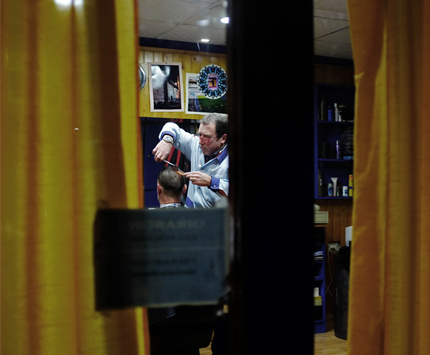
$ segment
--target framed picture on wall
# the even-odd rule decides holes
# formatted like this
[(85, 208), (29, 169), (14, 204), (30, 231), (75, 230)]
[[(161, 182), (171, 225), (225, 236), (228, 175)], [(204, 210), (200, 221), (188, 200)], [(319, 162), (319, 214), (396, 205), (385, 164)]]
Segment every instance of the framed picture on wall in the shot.
[(198, 73), (186, 73), (186, 79), (185, 83), (186, 91), (185, 109), (187, 114), (196, 114), (205, 115), (209, 113), (227, 113), (227, 94), (220, 98), (211, 99), (204, 95), (204, 94), (200, 89), (197, 82)]
[(182, 67), (181, 63), (148, 63), (149, 80), (150, 102), (150, 112), (177, 112), (184, 111), (183, 102), (182, 73)]

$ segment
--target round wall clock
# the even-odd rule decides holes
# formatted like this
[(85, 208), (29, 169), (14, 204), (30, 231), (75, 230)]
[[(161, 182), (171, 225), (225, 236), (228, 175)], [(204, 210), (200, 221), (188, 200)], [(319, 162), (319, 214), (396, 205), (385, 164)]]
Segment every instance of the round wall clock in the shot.
[(227, 90), (227, 75), (223, 68), (217, 65), (208, 65), (201, 69), (197, 76), (197, 85), (200, 91), (207, 97), (211, 99), (215, 99), (220, 98), (226, 94)]
[(140, 81), (140, 90), (142, 90), (145, 85), (146, 81), (146, 74), (142, 66), (138, 64), (138, 68)]

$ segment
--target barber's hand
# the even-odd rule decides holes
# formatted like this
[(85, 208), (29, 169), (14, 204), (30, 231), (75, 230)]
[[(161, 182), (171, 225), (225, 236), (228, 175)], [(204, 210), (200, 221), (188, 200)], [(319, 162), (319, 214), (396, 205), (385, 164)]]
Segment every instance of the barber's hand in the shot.
[(185, 176), (190, 179), (190, 180), (194, 185), (203, 186), (210, 186), (211, 182), (211, 176), (205, 173), (198, 171), (191, 171), (193, 172), (189, 172), (185, 173)]
[(164, 141), (165, 140), (161, 140), (156, 146), (153, 150), (154, 158), (156, 162), (161, 162), (167, 159), (170, 153), (172, 148), (172, 144)]

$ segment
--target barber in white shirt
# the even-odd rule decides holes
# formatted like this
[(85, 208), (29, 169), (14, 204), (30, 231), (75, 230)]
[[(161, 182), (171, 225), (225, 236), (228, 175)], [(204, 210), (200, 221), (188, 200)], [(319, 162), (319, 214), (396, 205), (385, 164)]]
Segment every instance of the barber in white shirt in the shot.
[(213, 207), (223, 196), (228, 197), (229, 181), (228, 173), (229, 163), (227, 140), (227, 131), (228, 123), (226, 115), (216, 114), (209, 114), (202, 118), (197, 135), (190, 134), (182, 129), (174, 123), (170, 122), (165, 124), (159, 135), (160, 141), (153, 151), (155, 161), (160, 162), (164, 161), (169, 155), (173, 146), (183, 153), (191, 163), (191, 171), (186, 173), (186, 177), (190, 179), (191, 183), (188, 189), (186, 205), (189, 207), (199, 207), (208, 208)]

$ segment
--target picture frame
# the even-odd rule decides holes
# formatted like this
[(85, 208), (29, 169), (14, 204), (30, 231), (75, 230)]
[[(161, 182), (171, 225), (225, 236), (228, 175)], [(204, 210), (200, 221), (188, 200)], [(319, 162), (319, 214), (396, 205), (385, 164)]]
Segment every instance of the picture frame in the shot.
[(185, 88), (186, 88), (185, 111), (187, 114), (191, 114), (204, 115), (211, 113), (216, 113), (227, 114), (227, 97), (225, 94), (222, 98), (212, 99), (207, 98), (204, 94), (199, 88), (197, 81), (198, 73), (186, 73)]
[(171, 62), (173, 63), (152, 62), (147, 64), (148, 66), (148, 73), (150, 97), (150, 112), (184, 112), (183, 99), (182, 63)]

